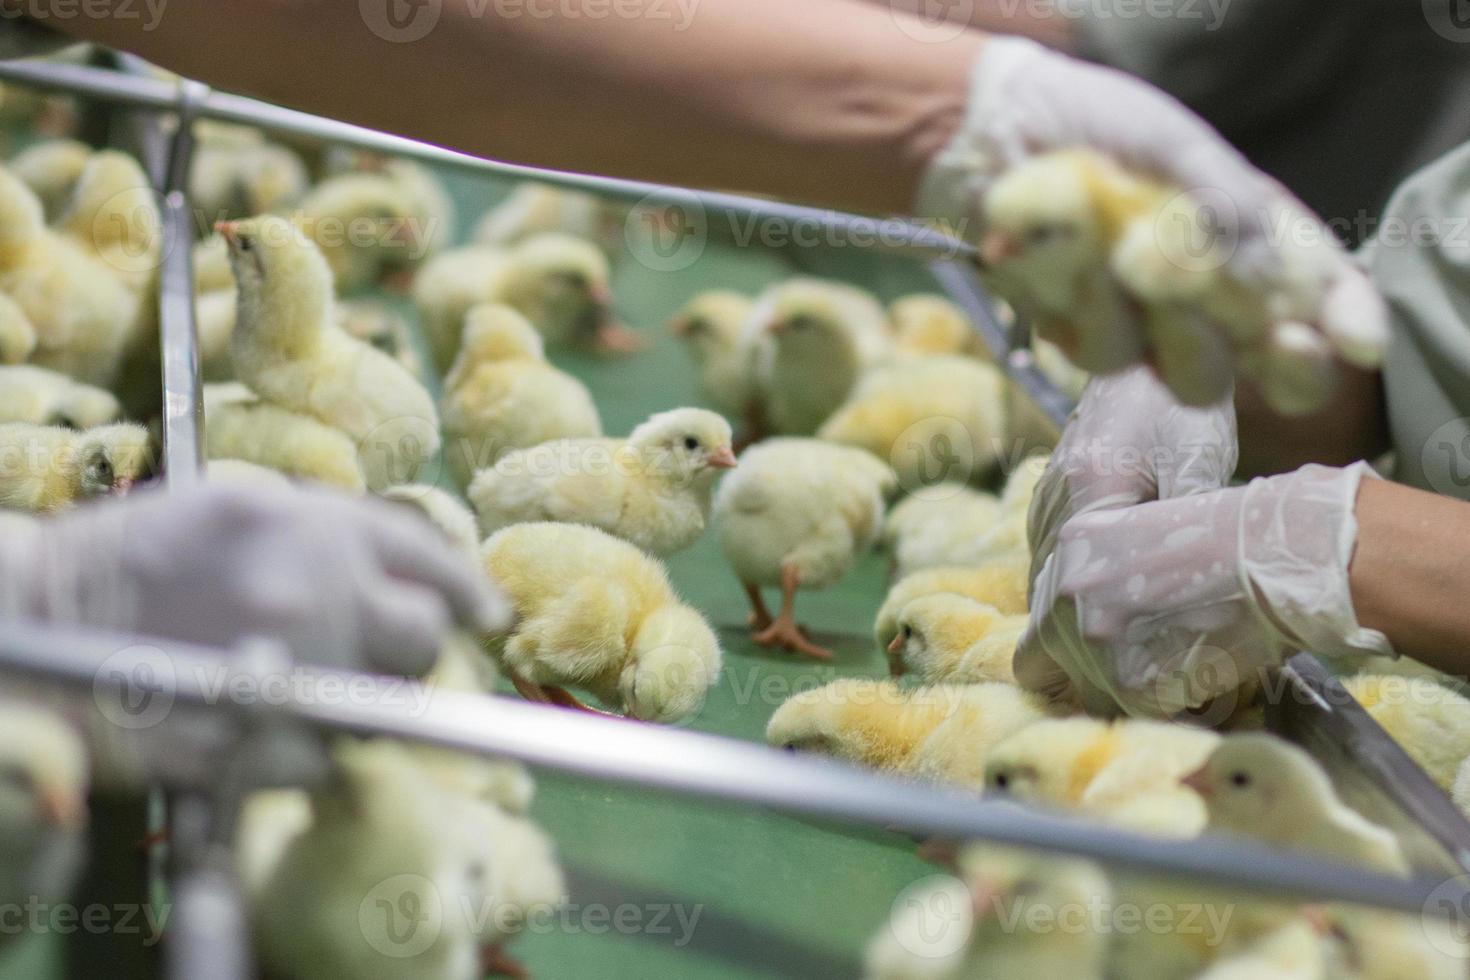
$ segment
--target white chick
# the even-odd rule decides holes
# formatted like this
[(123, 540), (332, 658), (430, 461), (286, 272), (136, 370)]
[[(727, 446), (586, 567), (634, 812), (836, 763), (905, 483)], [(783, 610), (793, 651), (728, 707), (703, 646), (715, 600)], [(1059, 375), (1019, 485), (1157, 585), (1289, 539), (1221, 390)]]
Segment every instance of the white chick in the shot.
[(980, 481), (992, 472), (1004, 447), (1006, 421), (1004, 376), (992, 365), (953, 355), (914, 358), (875, 368), (866, 374), (817, 432), (818, 438), (860, 448), (892, 463), (903, 486), (917, 492), (948, 480)]
[(1015, 683), (1012, 663), (1016, 645), (1028, 622), (1026, 615), (1005, 616), (994, 607), (959, 595), (941, 593), (916, 599), (901, 610), (898, 617), (898, 633), (887, 649), (891, 673), (894, 677), (911, 675), (921, 683), (971, 684), (991, 681)]
[(758, 406), (752, 436), (766, 433), (811, 436), (846, 399), (865, 372), (892, 356), (892, 342), (884, 310), (870, 294), (846, 283), (797, 277), (767, 289), (757, 300), (746, 322), (743, 342), (752, 352), (752, 397)]
[(958, 483), (941, 483), (926, 488), (923, 493), (907, 497), (892, 508), (885, 522), (885, 543), (891, 551), (895, 577), (902, 578), (922, 569), (956, 565), (955, 552), (965, 553), (969, 542), (989, 532), (1001, 518), (999, 498)]
[(28, 902), (57, 903), (66, 901), (84, 860), (89, 764), (83, 741), (75, 730), (50, 711), (26, 702), (11, 701), (0, 704), (0, 906), (18, 910)]
[(750, 411), (752, 352), (745, 339), (744, 327), (754, 303), (749, 296), (729, 290), (711, 290), (696, 295), (670, 320), (669, 329), (688, 349), (698, 371), (703, 394), (715, 408), (730, 418), (746, 420)]
[(902, 297), (889, 304), (888, 313), (898, 352), (919, 355), (951, 354), (967, 356), (980, 356), (986, 351), (977, 330), (963, 310), (945, 297), (935, 294), (920, 293)]
[(157, 279), (163, 244), (162, 217), (151, 180), (137, 160), (125, 153), (113, 150), (101, 150), (91, 156), (78, 178), (72, 195), (57, 224), (58, 231), (73, 238), (82, 248), (103, 261), (123, 283), (136, 292), (148, 291)]
[(291, 478), (336, 487), (352, 493), (363, 493), (367, 488), (356, 445), (349, 436), (311, 416), (262, 401), (240, 383), (219, 383), (204, 386), (206, 456), (211, 460), (241, 460), (279, 472)]
[[(895, 488), (895, 475), (883, 462), (863, 451), (807, 439), (787, 438), (768, 441), (744, 451), (738, 467), (721, 484), (714, 505), (724, 552), (752, 605), (753, 641), (764, 646), (777, 645), (815, 658), (830, 659), (831, 652), (811, 641), (796, 623), (793, 605), (798, 589), (823, 589), (842, 578), (860, 555), (873, 546), (881, 531), (885, 494)], [(783, 593), (779, 615), (772, 619), (759, 589), (777, 585)]]
[(563, 686), (578, 686), (633, 717), (649, 721), (676, 722), (696, 715), (720, 674), (721, 652), (716, 636), (698, 612), (678, 600), (661, 565), (631, 545), (594, 528), (575, 525), (538, 523), (511, 526), (487, 539), (481, 551), (485, 571), (510, 596), (519, 621), (509, 636), (486, 642), (520, 692), (531, 699), (584, 708)]
[(602, 435), (602, 426), (595, 402), (584, 384), (546, 361), (541, 337), (522, 315), (508, 306), (485, 304), (472, 308), (467, 317), (461, 348), (445, 380), (441, 408), (449, 469), (460, 486), (468, 486), (475, 470), (494, 465), (507, 451), (535, 446), (552, 440), (596, 438)]
[(103, 261), (74, 238), (51, 231), (45, 225), (41, 204), (34, 194), (10, 172), (0, 168), (0, 290), (22, 310), (35, 333), (35, 347), (29, 358), (33, 363), (63, 372), (83, 382), (110, 388), (117, 379), (121, 363), (137, 340), (147, 315), (142, 297), (125, 283), (119, 270)]
[(429, 520), (451, 545), (464, 554), (473, 558), (478, 556), (480, 540), (474, 516), (460, 500), (440, 488), (423, 484), (404, 484), (383, 489), (378, 496), (384, 499), (403, 504), (416, 510)]
[(943, 880), (904, 892), (885, 927), (868, 943), (864, 976), (870, 980), (1006, 980), (1031, 977), (1100, 980), (1105, 974), (1109, 938), (1105, 923), (1089, 910), (1110, 907), (1112, 890), (1104, 871), (1089, 861), (1061, 856), (972, 845), (960, 854), (958, 879)]
[(1014, 615), (1027, 613), (1027, 584), (1025, 564), (994, 562), (976, 567), (944, 567), (928, 569), (905, 576), (894, 584), (875, 618), (874, 637), (880, 649), (887, 650), (899, 633), (898, 613), (911, 602), (923, 596), (948, 593), (963, 596), (994, 607), (1003, 614)]
[(29, 365), (0, 366), (0, 422), (21, 422), (36, 425), (52, 425), (78, 429), (89, 429), (116, 421), (122, 410), (115, 396), (103, 389), (75, 381), (60, 373)]
[(389, 355), (346, 334), (332, 323), (334, 300), (330, 273), (320, 251), (285, 219), (267, 215), (247, 222), (222, 224), (239, 290), (239, 322), (231, 344), (236, 374), (267, 402), (311, 416), (348, 434), (355, 442), (367, 485), (373, 489), (413, 480), (440, 448), (438, 419), (433, 400), (423, 385)]
[(1079, 717), (1045, 720), (1022, 731), (991, 750), (985, 773), (986, 788), (1010, 795), (1023, 802), (1084, 813), (1114, 826), (1169, 836), (1194, 837), (1204, 828), (1207, 814), (1201, 797), (1178, 782), (1199, 767), (1220, 742), (1220, 735), (1185, 725), (1135, 720), (1104, 721)]
[(35, 329), (22, 308), (7, 296), (0, 294), (0, 365), (17, 365), (26, 361), (35, 349), (37, 342)]
[(1182, 780), (1207, 803), (1210, 830), (1257, 838), (1274, 845), (1314, 852), (1321, 857), (1398, 874), (1407, 873), (1408, 865), (1396, 838), (1388, 830), (1371, 822), (1341, 802), (1324, 770), (1307, 752), (1279, 738), (1259, 733), (1227, 736), (1202, 766)]
[(467, 492), (486, 535), (519, 522), (550, 521), (595, 526), (660, 557), (688, 548), (702, 534), (709, 517), (714, 482), (719, 472), (736, 465), (730, 426), (721, 416), (705, 410), (685, 408), (654, 414), (624, 439), (562, 439), (504, 453), (494, 466), (477, 472)]
[(1446, 791), (1451, 791), (1463, 761), (1470, 756), (1470, 700), (1427, 677), (1388, 676), (1362, 674), (1342, 680), (1344, 687), (1410, 756)]
[(906, 689), (889, 680), (847, 678), (791, 696), (773, 715), (766, 728), (767, 743), (786, 750), (824, 755), (892, 774), (959, 784), (978, 790), (987, 750), (1046, 715), (1036, 698), (1009, 684), (987, 684)]
[(59, 218), (69, 201), (79, 178), (93, 152), (93, 148), (84, 142), (72, 139), (52, 139), (36, 143), (17, 154), (6, 164), (12, 172), (34, 192), (41, 201), (47, 223), (54, 222)]
[(70, 429), (14, 423), (0, 425), (0, 509), (53, 514), (89, 499), (106, 495), (122, 495), (151, 473), (153, 454), (149, 434), (142, 426), (121, 423), (79, 432)]
[(611, 252), (622, 236), (624, 216), (620, 207), (595, 195), (531, 182), (523, 182), (515, 187), (505, 199), (482, 216), (473, 235), (475, 242), (488, 245), (509, 246), (543, 232), (560, 232), (595, 242)]

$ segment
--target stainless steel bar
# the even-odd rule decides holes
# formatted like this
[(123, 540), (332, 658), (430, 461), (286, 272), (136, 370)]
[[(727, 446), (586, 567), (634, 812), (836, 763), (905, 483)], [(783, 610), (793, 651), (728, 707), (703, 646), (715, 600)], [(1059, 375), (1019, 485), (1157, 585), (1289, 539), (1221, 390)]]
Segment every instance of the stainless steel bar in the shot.
[[(1460, 878), (1403, 880), (1246, 843), (1215, 839), (1163, 841), (900, 780), (824, 760), (791, 755), (729, 739), (576, 713), (514, 700), (432, 691), (429, 706), (389, 680), (364, 675), (297, 668), (269, 704), (228, 702), (220, 692), (233, 690), (227, 678), (240, 661), (225, 650), (17, 623), (0, 638), (0, 668), (95, 692), (96, 685), (119, 686), (135, 702), (141, 694), (165, 699), (171, 707), (204, 706), (214, 710), (270, 711), (326, 730), (409, 739), (467, 752), (515, 758), (530, 764), (592, 778), (856, 824), (899, 827), (918, 832), (1055, 851), (1094, 859), (1116, 868), (1149, 875), (1189, 877), (1199, 883), (1296, 901), (1344, 901), (1417, 914), (1450, 915), (1470, 906), (1470, 890)], [(151, 645), (159, 658), (147, 676), (98, 671), (114, 650)]]
[[(843, 235), (860, 234), (879, 251), (948, 259), (974, 255), (970, 244), (904, 219), (882, 219), (769, 201), (728, 193), (680, 188), (651, 183), (549, 170), (500, 162), (235, 95), (210, 91), (196, 106), (197, 117), (247, 125), (419, 160), (472, 173), (514, 180), (528, 180), (630, 202), (698, 208), (705, 217), (720, 215), (739, 221), (778, 221), (784, 226), (828, 230)], [(176, 111), (180, 108), (181, 88), (175, 83), (81, 66), (32, 61), (0, 63), (0, 80), (162, 111)]]

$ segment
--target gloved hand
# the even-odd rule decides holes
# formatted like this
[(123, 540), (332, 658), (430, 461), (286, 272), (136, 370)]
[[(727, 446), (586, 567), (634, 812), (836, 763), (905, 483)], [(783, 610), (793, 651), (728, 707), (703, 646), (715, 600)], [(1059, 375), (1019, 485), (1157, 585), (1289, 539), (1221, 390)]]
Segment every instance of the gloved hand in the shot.
[(181, 494), (145, 492), (78, 510), (53, 521), (19, 526), (0, 546), (0, 610), (51, 622), (76, 624), (225, 647), (255, 636), (284, 642), (297, 660), (322, 666), (418, 676), (431, 668), (453, 623), (486, 632), (508, 627), (511, 609), (483, 573), (450, 549), (426, 523), (395, 505), (311, 490), (206, 485)]
[(1132, 715), (1171, 716), (1231, 692), (1298, 648), (1329, 656), (1358, 652), (1393, 655), (1384, 634), (1359, 626), (1350, 596), (1348, 570), (1358, 533), (1354, 511), (1359, 483), (1371, 470), (1362, 462), (1343, 469), (1313, 466), (1236, 487), (1079, 515), (1063, 525), (1034, 585), (1031, 623), (1017, 650), (1016, 673), (1021, 684), (1036, 690), (1065, 672), (1089, 709), (1103, 696)]
[[(1242, 337), (1216, 323), (1170, 314), (1174, 330), (1201, 330), (1203, 336), (1166, 343), (1165, 380), (1186, 401), (1198, 405), (1215, 397), (1195, 390), (1211, 373), (1188, 369), (1183, 360), (1235, 355), (1237, 368), (1259, 379), (1268, 398), (1282, 410), (1305, 411), (1326, 398), (1334, 371), (1333, 350), (1362, 367), (1377, 365), (1387, 340), (1387, 311), (1371, 284), (1322, 223), (1275, 181), (1261, 173), (1204, 122), (1171, 97), (1122, 72), (1081, 62), (1022, 39), (991, 37), (976, 58), (967, 115), (953, 141), (932, 160), (921, 184), (919, 215), (947, 222), (977, 243), (985, 236), (984, 197), (999, 177), (1031, 157), (1063, 149), (1088, 148), (1108, 156), (1128, 170), (1192, 193), (1203, 211), (1229, 277), (1262, 300), (1276, 325), (1263, 337)], [(1082, 368), (1103, 374), (1143, 358), (1161, 345), (1149, 337), (1136, 303), (1120, 299), (1106, 254), (1092, 257), (1098, 278), (1115, 284), (1091, 290), (1085, 308), (1050, 310), (1034, 324), (1043, 337), (1061, 344)], [(1007, 297), (1035, 312), (1035, 295)], [(995, 282), (998, 292), (1008, 293), (1006, 281)]]

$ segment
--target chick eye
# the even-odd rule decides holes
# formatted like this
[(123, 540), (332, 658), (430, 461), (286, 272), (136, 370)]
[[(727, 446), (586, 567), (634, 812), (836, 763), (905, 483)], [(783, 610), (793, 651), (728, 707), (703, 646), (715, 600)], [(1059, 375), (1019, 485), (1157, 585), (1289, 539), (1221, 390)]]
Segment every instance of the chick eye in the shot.
[(104, 457), (97, 460), (95, 465), (97, 474), (99, 478), (105, 481), (110, 481), (113, 476), (113, 468), (110, 462)]
[(253, 242), (251, 238), (242, 235), (238, 237), (238, 247), (243, 252), (250, 252), (253, 248)]
[(905, 625), (902, 632), (905, 639), (910, 639), (914, 636), (912, 626), (909, 625)]
[(997, 788), (1004, 789), (1008, 788), (1010, 784), (1010, 774), (1005, 772), (1001, 772), (994, 775), (992, 781)]
[(688, 450), (694, 450), (700, 447), (700, 443), (696, 437), (690, 436), (686, 436), (683, 441), (683, 445)]
[(797, 753), (799, 748), (793, 743), (789, 743), (782, 746), (782, 751), (789, 753)]
[(1245, 788), (1251, 785), (1252, 781), (1252, 777), (1247, 773), (1243, 771), (1237, 771), (1230, 776), (1230, 783), (1237, 788)]
[(1047, 244), (1055, 239), (1063, 237), (1066, 229), (1052, 225), (1041, 225), (1028, 230), (1025, 237), (1028, 244), (1034, 246)]

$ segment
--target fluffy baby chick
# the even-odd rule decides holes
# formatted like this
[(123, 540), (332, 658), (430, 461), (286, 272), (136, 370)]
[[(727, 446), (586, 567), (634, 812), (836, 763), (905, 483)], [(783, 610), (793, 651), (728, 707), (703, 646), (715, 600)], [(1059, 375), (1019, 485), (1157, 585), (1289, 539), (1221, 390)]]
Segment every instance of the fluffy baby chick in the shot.
[(310, 177), (300, 155), (288, 147), (261, 139), (245, 142), (205, 139), (200, 140), (191, 163), (189, 194), (191, 202), (204, 219), (205, 228), (223, 220), (236, 220), (263, 213), (283, 211), (296, 205), (310, 187)]
[(153, 455), (148, 430), (135, 424), (118, 424), (79, 432), (66, 428), (16, 424), (0, 424), (0, 508), (39, 513), (53, 513), (98, 496), (126, 494), (136, 482), (150, 475)]
[(474, 516), (464, 504), (443, 489), (423, 484), (405, 484), (383, 489), (379, 494), (381, 498), (406, 505), (418, 511), (431, 522), (456, 549), (472, 558), (478, 556), (480, 540)]
[(227, 482), (257, 487), (289, 487), (292, 483), (286, 475), (276, 470), (243, 460), (230, 458), (208, 459), (205, 468), (205, 475), (207, 480), (218, 482)]
[(596, 195), (525, 181), (517, 186), (504, 200), (483, 215), (474, 231), (474, 241), (485, 245), (508, 246), (545, 232), (560, 232), (595, 242), (611, 252), (621, 239), (624, 220), (623, 208)]
[(1221, 741), (1214, 732), (1177, 724), (1133, 720), (1107, 721), (1077, 717), (1042, 721), (1016, 734), (991, 751), (985, 774), (986, 787), (1025, 802), (1081, 812), (1115, 826), (1171, 836), (1192, 837), (1204, 829), (1206, 814), (1202, 800), (1195, 792), (1178, 784), (1180, 779), (1197, 769)]
[(960, 538), (945, 550), (944, 557), (954, 565), (983, 565), (998, 562), (1022, 567), (1024, 576), (1031, 557), (1028, 539), (1028, 514), (1031, 498), (1048, 458), (1039, 455), (1026, 458), (1011, 474), (1001, 495), (999, 514), (990, 528), (972, 537)]
[(701, 389), (712, 405), (730, 418), (747, 419), (751, 394), (752, 352), (745, 339), (744, 325), (755, 302), (749, 296), (729, 290), (711, 290), (696, 295), (670, 320), (669, 329), (688, 348), (699, 374)]
[(37, 341), (35, 329), (22, 308), (7, 296), (0, 294), (0, 365), (17, 365), (26, 361), (35, 349)]
[(992, 606), (1004, 615), (1024, 615), (1027, 611), (1026, 586), (1026, 566), (1012, 563), (994, 562), (976, 567), (943, 567), (923, 570), (903, 577), (890, 590), (875, 619), (874, 636), (880, 649), (886, 650), (899, 634), (899, 613), (917, 598), (939, 594), (955, 594)]
[(446, 460), (459, 486), (468, 486), (475, 470), (493, 465), (508, 451), (536, 446), (553, 440), (594, 438), (602, 435), (601, 420), (587, 386), (546, 361), (541, 337), (525, 318), (509, 306), (484, 304), (471, 309), (467, 317), (461, 348), (444, 382), (444, 394), (440, 404), (446, 441)]
[(900, 578), (923, 569), (960, 564), (955, 559), (956, 553), (968, 556), (968, 543), (990, 531), (1000, 519), (1001, 511), (998, 498), (958, 483), (948, 482), (929, 487), (921, 494), (907, 497), (892, 508), (885, 522), (885, 542), (891, 551), (895, 577)]
[(1463, 761), (1470, 756), (1470, 700), (1429, 678), (1361, 674), (1342, 681), (1344, 687), (1412, 758), (1446, 791), (1450, 791)]
[(67, 901), (84, 857), (89, 767), (84, 745), (78, 733), (54, 714), (38, 706), (18, 701), (0, 703), (0, 904), (17, 910), (31, 900), (51, 903)]
[(34, 193), (10, 172), (0, 168), (0, 290), (19, 307), (35, 332), (35, 347), (29, 358), (33, 363), (58, 370), (84, 382), (112, 388), (124, 358), (137, 342), (147, 314), (142, 297), (124, 281), (122, 273), (72, 236), (57, 233), (46, 227), (41, 204)]
[(1462, 980), (1466, 974), (1465, 962), (1470, 955), (1462, 930), (1458, 930), (1454, 922), (1429, 916), (1411, 916), (1343, 905), (1333, 905), (1319, 911), (1318, 917), (1327, 930), (1325, 941), (1326, 970), (1323, 976), (1334, 979), (1371, 980)]
[(991, 684), (904, 689), (892, 681), (848, 678), (791, 697), (774, 713), (766, 728), (767, 743), (787, 750), (821, 754), (888, 773), (979, 787), (973, 775), (981, 771), (987, 750), (1045, 716), (1037, 699), (1011, 685)]
[(239, 289), (239, 322), (231, 343), (235, 373), (265, 401), (313, 417), (348, 434), (355, 442), (367, 485), (374, 489), (415, 479), (423, 465), (438, 452), (440, 441), (437, 414), (429, 392), (391, 356), (346, 334), (332, 323), (334, 299), (330, 272), (320, 251), (286, 219), (266, 215), (246, 222), (223, 224), (220, 229), (230, 248), (232, 266)]
[[(1100, 980), (1105, 974), (1109, 935), (1097, 916), (1077, 914), (1110, 903), (1112, 890), (1104, 871), (1086, 860), (1009, 849), (972, 845), (960, 854), (958, 880), (939, 881), (905, 894), (886, 924), (870, 942), (864, 959), (867, 980), (960, 980), (988, 978), (1063, 977), (1078, 980)], [(1066, 920), (1068, 928), (1055, 927)]]
[(818, 429), (818, 438), (864, 449), (892, 463), (903, 486), (913, 489), (926, 488), (946, 480), (981, 480), (992, 471), (1005, 440), (1005, 397), (1003, 376), (991, 365), (958, 356), (930, 356), (895, 362), (869, 371), (853, 389), (847, 399)]
[(114, 422), (119, 416), (121, 409), (116, 397), (103, 389), (77, 382), (60, 373), (29, 365), (0, 366), (0, 422), (21, 422), (36, 425), (52, 425), (78, 429), (88, 429)]
[(1197, 792), (1207, 805), (1210, 830), (1257, 838), (1278, 846), (1312, 851), (1325, 858), (1402, 874), (1409, 868), (1396, 838), (1388, 830), (1372, 823), (1340, 801), (1326, 773), (1306, 751), (1271, 735), (1242, 734), (1225, 737), (1203, 765), (1185, 777), (1183, 783)]
[(389, 266), (421, 249), (419, 230), (412, 200), (399, 184), (384, 174), (356, 172), (336, 175), (322, 182), (300, 202), (301, 226), (322, 251), (338, 292), (351, 293), (370, 288), (382, 279)]
[(1324, 980), (1335, 975), (1326, 973), (1326, 958), (1321, 937), (1308, 921), (1295, 920), (1251, 941), (1242, 948), (1233, 950), (1198, 975), (1198, 980)]
[(488, 645), (520, 692), (531, 699), (583, 707), (563, 686), (581, 687), (634, 718), (673, 723), (694, 716), (702, 706), (707, 689), (718, 680), (722, 652), (713, 631), (698, 612), (678, 600), (661, 565), (631, 545), (594, 528), (564, 524), (536, 523), (511, 526), (491, 536), (480, 552), (487, 573), (510, 596), (519, 621), (509, 636), (488, 641)]
[(149, 289), (156, 280), (163, 246), (162, 218), (150, 178), (136, 159), (125, 153), (102, 149), (92, 155), (79, 175), (72, 195), (57, 224), (58, 231), (73, 238), (85, 250), (99, 258), (131, 289), (141, 292)]
[(705, 410), (684, 408), (652, 415), (625, 439), (563, 439), (505, 453), (493, 467), (479, 471), (467, 490), (485, 534), (519, 523), (547, 520), (595, 526), (658, 556), (670, 555), (693, 544), (706, 527), (714, 483), (719, 471), (736, 466), (730, 426), (721, 416)]
[(308, 415), (259, 400), (248, 388), (235, 382), (205, 385), (205, 452), (209, 460), (241, 460), (274, 470), (294, 479), (332, 486), (353, 493), (364, 493), (367, 487), (356, 445), (348, 435)]
[(893, 301), (887, 309), (898, 352), (920, 355), (954, 354), (968, 356), (978, 356), (984, 352), (984, 346), (976, 329), (966, 314), (950, 300), (937, 294), (912, 294)]
[(992, 681), (1015, 683), (1012, 662), (1016, 645), (1029, 617), (1022, 615), (1005, 616), (993, 606), (953, 594), (941, 593), (916, 599), (901, 610), (898, 617), (898, 633), (887, 649), (891, 673), (895, 676), (913, 675), (920, 683), (971, 684)]
[(797, 277), (767, 289), (756, 302), (746, 322), (743, 343), (752, 350), (752, 397), (756, 404), (751, 434), (773, 433), (810, 436), (845, 401), (863, 374), (892, 355), (892, 343), (884, 310), (870, 294), (846, 283)]
[[(858, 556), (874, 545), (880, 533), (885, 495), (894, 488), (895, 474), (883, 463), (866, 452), (809, 439), (789, 438), (768, 441), (744, 451), (737, 469), (720, 485), (714, 506), (727, 559), (750, 599), (755, 643), (767, 646), (776, 645), (820, 659), (830, 659), (832, 653), (811, 641), (796, 623), (793, 605), (798, 589), (822, 589), (843, 578)], [(759, 589), (778, 585), (783, 593), (779, 615), (772, 619)]]
[(41, 201), (47, 222), (54, 222), (59, 218), (69, 201), (78, 179), (94, 151), (88, 144), (75, 139), (52, 139), (36, 143), (17, 154), (6, 164), (12, 172), (34, 192)]

